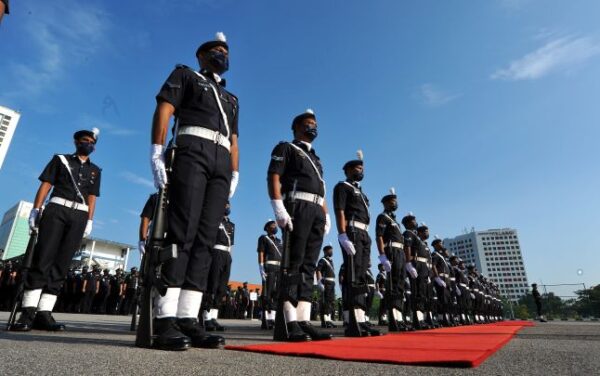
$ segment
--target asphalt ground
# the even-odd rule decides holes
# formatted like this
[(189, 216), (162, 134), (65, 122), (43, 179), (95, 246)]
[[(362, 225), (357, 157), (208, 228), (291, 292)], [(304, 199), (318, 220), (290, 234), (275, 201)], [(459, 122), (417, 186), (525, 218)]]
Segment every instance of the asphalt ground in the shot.
[[(478, 367), (473, 369), (395, 365), (339, 361), (320, 359), (280, 356), (225, 350), (192, 349), (182, 352), (172, 352), (134, 348), (134, 334), (129, 331), (130, 318), (121, 316), (63, 314), (55, 314), (56, 319), (67, 324), (67, 331), (60, 333), (33, 331), (26, 333), (0, 331), (0, 375), (179, 375), (343, 375), (512, 375), (600, 375), (600, 322), (560, 322), (538, 323), (535, 327), (524, 328), (506, 345)], [(245, 320), (220, 320), (229, 329), (223, 334), (228, 344), (250, 344), (270, 341), (272, 333), (260, 330), (260, 322)], [(8, 316), (8, 312), (0, 312), (0, 321), (3, 330)], [(332, 333), (341, 335), (341, 329), (332, 329)], [(431, 343), (431, 351), (436, 351), (435, 343)]]

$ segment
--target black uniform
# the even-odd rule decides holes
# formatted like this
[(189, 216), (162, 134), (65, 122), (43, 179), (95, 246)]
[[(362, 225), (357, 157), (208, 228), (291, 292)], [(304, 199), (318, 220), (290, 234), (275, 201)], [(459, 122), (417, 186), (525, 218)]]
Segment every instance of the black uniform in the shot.
[(451, 301), (450, 289), (451, 285), (450, 274), (450, 267), (444, 256), (437, 252), (432, 252), (432, 263), (436, 270), (437, 274), (446, 285), (446, 287), (443, 287), (434, 282), (434, 286), (437, 298), (437, 313), (440, 314), (445, 315), (450, 313)]
[(153, 219), (155, 207), (158, 199), (158, 193), (155, 193), (150, 195), (146, 202), (140, 215), (140, 218), (147, 218), (151, 220)]
[(334, 263), (332, 257), (322, 257), (319, 261), (317, 265), (317, 269), (321, 274), (322, 278), (321, 281), (324, 287), (323, 296), (321, 307), (321, 316), (328, 315), (333, 315), (335, 309), (334, 305), (335, 301), (335, 278)]
[[(370, 260), (371, 238), (366, 230), (350, 225), (350, 221), (357, 222), (368, 227), (370, 220), (370, 216), (368, 211), (369, 203), (368, 199), (361, 189), (359, 183), (355, 182), (344, 181), (338, 183), (334, 188), (334, 208), (336, 212), (340, 210), (344, 211), (345, 217), (348, 222), (347, 224), (346, 233), (349, 239), (354, 245), (356, 252), (353, 258), (354, 264), (355, 286), (367, 287), (367, 283), (366, 278)], [(365, 295), (359, 292), (353, 299), (354, 307), (346, 306), (346, 310), (357, 308), (367, 310)], [(348, 256), (346, 252), (342, 252), (344, 260), (344, 264), (348, 262)]]
[(217, 236), (217, 240), (211, 254), (212, 258), (208, 281), (208, 286), (203, 304), (205, 310), (214, 309), (218, 309), (219, 303), (226, 293), (226, 289), (230, 276), (232, 259), (231, 254), (232, 248), (234, 244), (235, 224), (230, 221), (228, 217), (224, 217), (219, 226), (219, 230)]
[(417, 236), (416, 231), (411, 230), (407, 230), (403, 233), (404, 239), (404, 243), (406, 247), (410, 247), (413, 260), (413, 265), (417, 271), (417, 278), (411, 280), (411, 286), (412, 290), (411, 299), (413, 307), (413, 311), (419, 311), (424, 312), (428, 307), (428, 283), (430, 271), (428, 264), (430, 255), (426, 244)]
[(373, 275), (370, 269), (367, 269), (366, 275), (367, 289), (367, 293), (365, 298), (366, 302), (366, 315), (369, 316), (370, 314), (376, 289), (375, 277)]
[(383, 212), (377, 217), (376, 224), (376, 236), (383, 238), (386, 256), (391, 264), (391, 270), (390, 275), (392, 284), (388, 293), (390, 300), (385, 303), (391, 304), (393, 308), (402, 311), (405, 286), (404, 280), (406, 276), (405, 265), (406, 261), (404, 251), (404, 239), (400, 225), (397, 221), (394, 213)]
[(264, 253), (264, 265), (266, 276), (265, 287), (264, 295), (265, 293), (264, 311), (271, 311), (276, 308), (277, 298), (278, 279), (280, 271), (280, 264), (282, 255), (283, 247), (281, 240), (274, 235), (263, 235), (258, 238), (257, 253)]
[[(461, 316), (461, 320), (466, 320), (466, 316), (469, 312), (469, 307), (470, 293), (468, 285), (469, 281), (466, 275), (464, 270), (462, 270), (456, 265), (453, 269), (457, 287), (460, 292), (460, 296), (457, 296), (458, 306), (458, 310)], [(464, 317), (461, 315), (466, 315)]]
[(83, 294), (81, 306), (81, 313), (90, 313), (94, 297), (96, 293), (96, 286), (97, 278), (94, 272), (88, 272), (82, 275), (82, 282), (85, 282), (85, 288), (82, 283), (82, 289)]
[(125, 295), (122, 307), (121, 313), (127, 315), (132, 313), (134, 308), (134, 304), (136, 299), (136, 295), (140, 284), (140, 279), (139, 274), (136, 269), (135, 271), (132, 270), (125, 278), (124, 282), (126, 287), (125, 288)]
[[(162, 268), (162, 278), (169, 287), (179, 287), (190, 290), (206, 291), (211, 262), (211, 251), (216, 241), (218, 229), (228, 197), (232, 173), (231, 156), (227, 148), (213, 141), (192, 135), (175, 135), (177, 139), (177, 148), (173, 170), (169, 178), (169, 208), (167, 212), (168, 244), (176, 244), (178, 248), (178, 257), (167, 261)], [(215, 77), (208, 71), (196, 72), (185, 66), (178, 66), (171, 74), (156, 97), (157, 102), (167, 102), (175, 107), (175, 115), (178, 119), (180, 128), (188, 126), (219, 132), (221, 137), (231, 140), (231, 136), (238, 133), (238, 98), (224, 89), (224, 79), (217, 83)], [(218, 104), (219, 100), (227, 119), (225, 123)], [(213, 89), (218, 92), (218, 99), (214, 94)]]
[[(380, 300), (378, 315), (378, 320), (380, 325), (384, 321), (383, 318), (386, 313), (387, 300), (386, 298), (387, 280), (387, 276), (385, 271), (380, 271), (377, 275), (375, 280), (376, 288), (383, 296)], [(394, 318), (389, 318), (392, 319)]]
[(301, 192), (316, 195), (323, 198), (325, 193), (325, 186), (322, 178), (323, 172), (320, 160), (312, 146), (309, 151), (308, 146), (298, 140), (291, 143), (281, 142), (272, 151), (270, 164), (268, 170), (269, 175), (274, 173), (280, 175), (281, 191), (285, 198), (284, 203), (287, 211), (293, 218), (293, 230), (290, 234), (290, 267), (287, 275), (291, 276), (301, 274), (300, 283), (288, 285), (285, 299), (295, 305), (299, 300), (311, 302), (315, 267), (323, 241), (326, 218), (323, 206), (318, 203), (296, 199), (294, 213), (292, 213), (292, 200), (288, 197), (292, 192), (296, 181), (296, 192)]
[[(88, 219), (87, 211), (77, 209), (50, 202), (46, 206), (39, 224), (38, 239), (35, 247), (32, 264), (27, 274), (25, 285), (25, 290), (32, 290), (42, 288), (44, 293), (57, 295), (66, 276), (73, 255), (79, 248)], [(50, 198), (61, 198), (74, 202), (88, 205), (88, 195), (100, 196), (100, 187), (101, 169), (89, 160), (82, 162), (76, 154), (65, 155), (74, 180), (81, 195), (80, 197), (65, 165), (60, 161), (59, 156), (55, 155), (45, 168), (39, 178), (40, 181), (49, 183), (54, 186)]]
[(123, 275), (119, 272), (110, 278), (110, 291), (109, 296), (107, 302), (107, 306), (106, 313), (110, 314), (114, 314), (118, 313), (120, 308), (122, 299), (121, 290), (121, 286), (124, 282)]

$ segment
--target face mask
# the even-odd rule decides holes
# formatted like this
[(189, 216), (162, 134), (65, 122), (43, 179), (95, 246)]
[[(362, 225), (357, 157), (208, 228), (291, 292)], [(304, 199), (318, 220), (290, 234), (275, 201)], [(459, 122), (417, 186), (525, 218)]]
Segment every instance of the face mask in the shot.
[(230, 208), (226, 208), (225, 211), (225, 216), (229, 216), (231, 212), (231, 209)]
[(275, 235), (279, 232), (278, 231), (277, 227), (275, 227), (271, 229), (270, 232), (271, 235)]
[(359, 182), (363, 180), (364, 176), (365, 175), (361, 172), (356, 172), (351, 175), (351, 179), (354, 181)]
[(209, 51), (208, 56), (208, 60), (211, 65), (218, 71), (214, 73), (220, 74), (219, 75), (224, 73), (228, 70), (229, 66), (229, 61), (226, 55), (219, 51)]
[(77, 154), (81, 155), (86, 156), (90, 155), (95, 149), (95, 145), (93, 143), (85, 142), (79, 142), (76, 147)]
[(394, 205), (390, 205), (390, 209), (389, 210), (393, 212), (394, 212), (398, 209), (398, 205), (396, 204), (392, 204)]
[(313, 128), (307, 127), (304, 133), (306, 137), (310, 140), (310, 142), (314, 141), (318, 135), (318, 133), (317, 128)]

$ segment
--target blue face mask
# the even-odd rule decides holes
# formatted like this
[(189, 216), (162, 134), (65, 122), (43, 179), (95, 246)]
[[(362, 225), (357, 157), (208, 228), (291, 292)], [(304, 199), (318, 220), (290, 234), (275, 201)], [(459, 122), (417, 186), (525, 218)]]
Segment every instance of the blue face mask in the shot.
[(95, 152), (95, 144), (88, 142), (81, 142), (77, 143), (76, 148), (77, 154), (85, 156), (89, 156), (94, 150)]
[(226, 208), (225, 211), (225, 216), (229, 216), (231, 212), (231, 209), (230, 208)]
[(217, 71), (216, 73), (220, 75), (224, 73), (228, 70), (229, 66), (229, 61), (227, 56), (223, 53), (219, 51), (208, 51), (208, 60), (210, 63)]

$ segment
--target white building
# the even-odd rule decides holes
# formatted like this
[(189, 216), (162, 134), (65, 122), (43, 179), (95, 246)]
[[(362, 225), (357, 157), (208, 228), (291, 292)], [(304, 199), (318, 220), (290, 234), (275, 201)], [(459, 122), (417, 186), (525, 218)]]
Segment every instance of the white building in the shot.
[(29, 225), (28, 220), (33, 203), (25, 201), (20, 201), (5, 213), (0, 224), (0, 260), (10, 259), (24, 254), (30, 237), (29, 232)]
[(79, 269), (84, 266), (90, 267), (96, 265), (103, 269), (107, 269), (113, 271), (119, 268), (126, 270), (131, 250), (136, 248), (134, 246), (117, 242), (95, 238), (87, 238), (82, 241), (80, 249), (74, 255), (72, 263), (72, 268)]
[(20, 113), (6, 107), (0, 106), (0, 169), (2, 166), (5, 158), (10, 144), (20, 118)]
[(468, 233), (451, 238), (444, 239), (444, 244), (449, 251), (462, 259), (467, 264), (474, 264), (481, 273), (498, 285), (503, 296), (514, 301), (525, 295), (529, 288), (517, 233), (515, 229), (507, 228), (503, 229), (492, 229), (484, 231), (472, 231)]

